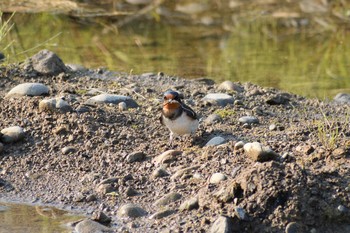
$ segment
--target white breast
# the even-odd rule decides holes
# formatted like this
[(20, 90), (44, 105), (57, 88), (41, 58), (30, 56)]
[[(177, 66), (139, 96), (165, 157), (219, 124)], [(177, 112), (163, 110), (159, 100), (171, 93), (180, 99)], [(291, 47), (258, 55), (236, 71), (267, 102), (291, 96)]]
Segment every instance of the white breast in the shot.
[(189, 117), (184, 113), (181, 116), (174, 120), (171, 120), (167, 118), (163, 117), (163, 121), (165, 124), (173, 134), (179, 135), (192, 134), (197, 130), (199, 124), (198, 120), (194, 120)]

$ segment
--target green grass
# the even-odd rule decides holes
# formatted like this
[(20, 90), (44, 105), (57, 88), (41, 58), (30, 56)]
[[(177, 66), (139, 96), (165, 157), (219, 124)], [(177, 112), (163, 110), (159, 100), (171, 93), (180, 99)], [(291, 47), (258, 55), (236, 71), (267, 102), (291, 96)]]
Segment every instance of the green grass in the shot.
[(1, 52), (5, 52), (8, 48), (10, 48), (14, 41), (10, 40), (11, 41), (5, 40), (9, 33), (12, 29), (14, 25), (11, 21), (15, 13), (13, 13), (6, 21), (2, 12), (0, 12), (0, 46)]

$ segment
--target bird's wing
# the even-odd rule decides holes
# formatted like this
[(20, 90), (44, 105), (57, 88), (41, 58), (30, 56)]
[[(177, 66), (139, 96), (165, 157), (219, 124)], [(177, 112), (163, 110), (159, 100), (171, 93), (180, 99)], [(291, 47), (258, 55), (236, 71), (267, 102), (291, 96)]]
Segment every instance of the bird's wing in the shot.
[(188, 106), (186, 104), (182, 103), (182, 106), (183, 110), (187, 115), (188, 116), (192, 118), (193, 119), (198, 119), (197, 116), (197, 114), (193, 111), (195, 110), (193, 110)]

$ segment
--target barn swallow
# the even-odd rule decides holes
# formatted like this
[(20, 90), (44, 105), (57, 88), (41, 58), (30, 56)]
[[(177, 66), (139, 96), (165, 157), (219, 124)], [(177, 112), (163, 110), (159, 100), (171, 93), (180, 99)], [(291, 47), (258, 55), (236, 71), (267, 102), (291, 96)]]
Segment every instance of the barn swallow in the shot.
[(196, 113), (188, 106), (182, 102), (180, 96), (178, 92), (171, 90), (169, 90), (164, 93), (163, 99), (164, 99), (163, 105), (162, 112), (160, 119), (161, 124), (165, 125), (170, 131), (170, 144), (172, 145), (173, 138), (177, 136), (189, 134), (194, 134), (197, 129), (199, 125), (199, 121)]

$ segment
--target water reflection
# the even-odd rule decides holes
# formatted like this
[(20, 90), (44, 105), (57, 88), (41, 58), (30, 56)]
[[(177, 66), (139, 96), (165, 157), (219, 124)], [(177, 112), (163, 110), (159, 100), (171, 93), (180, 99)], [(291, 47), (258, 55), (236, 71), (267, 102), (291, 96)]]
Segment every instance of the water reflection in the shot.
[(249, 82), (268, 87), (274, 87), (306, 96), (323, 98), (328, 97), (332, 98), (335, 94), (341, 91), (350, 91), (350, 83), (349, 74), (350, 62), (346, 55), (350, 53), (350, 35), (346, 30), (339, 30), (334, 33), (318, 34), (313, 35), (309, 33), (288, 34), (288, 30), (276, 33), (278, 25), (266, 24), (263, 20), (249, 25), (245, 24), (224, 30), (222, 26), (184, 25), (175, 25), (159, 23), (148, 21), (136, 21), (124, 28), (117, 28), (113, 21), (102, 20), (94, 23), (73, 19), (63, 15), (41, 14), (18, 14), (14, 16), (15, 30), (11, 30), (10, 37), (13, 42), (12, 51), (7, 51), (10, 60), (16, 59), (20, 61), (32, 55), (40, 49), (47, 48), (55, 52), (67, 63), (77, 63), (92, 68), (104, 66), (112, 70), (128, 73), (163, 72), (172, 75), (181, 76), (185, 78), (209, 77), (219, 82), (225, 80)]
[(71, 232), (71, 230), (63, 224), (74, 221), (82, 217), (76, 216), (70, 215), (65, 211), (50, 207), (31, 206), (27, 205), (8, 203), (0, 203), (0, 222), (1, 224), (0, 233), (8, 233), (12, 232), (21, 233), (54, 233)]

